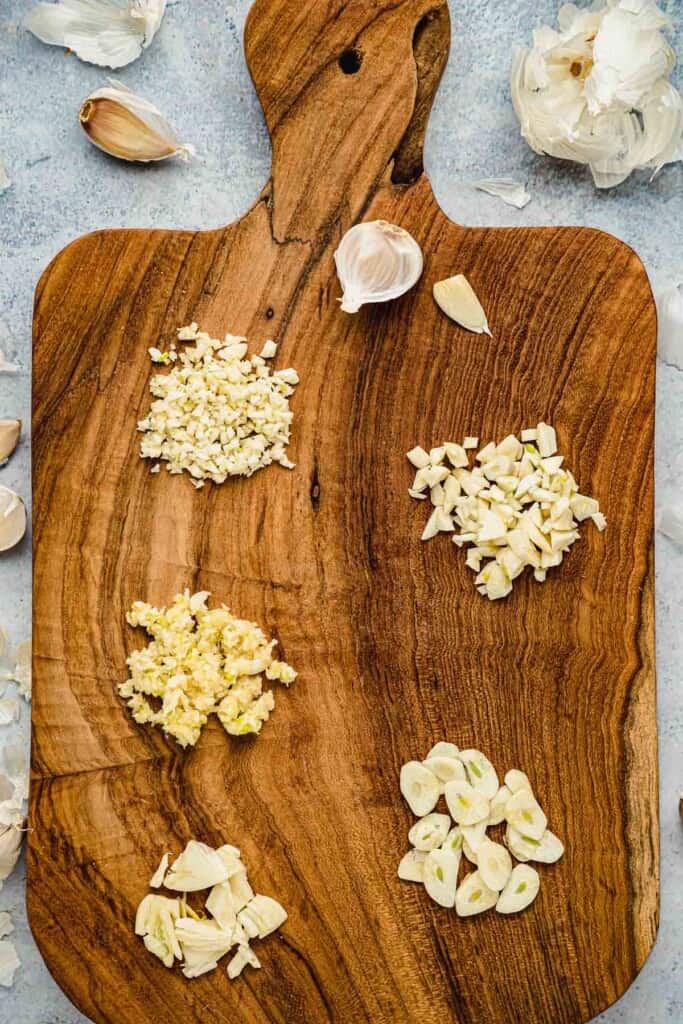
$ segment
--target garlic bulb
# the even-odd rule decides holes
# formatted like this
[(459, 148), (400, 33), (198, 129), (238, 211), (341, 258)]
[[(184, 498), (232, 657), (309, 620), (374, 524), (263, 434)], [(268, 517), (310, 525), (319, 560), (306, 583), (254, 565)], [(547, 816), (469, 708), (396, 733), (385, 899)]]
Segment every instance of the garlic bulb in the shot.
[(580, 8), (570, 2), (559, 9), (559, 32), (545, 25), (535, 29), (530, 50), (518, 49), (514, 55), (511, 79), (512, 102), (524, 137), (535, 152), (588, 165), (598, 188), (608, 188), (623, 182), (634, 169), (650, 168), (653, 172), (682, 157), (683, 98), (668, 80), (676, 58), (662, 31), (669, 21), (653, 0), (600, 0), (590, 8)]
[(338, 276), (344, 293), (341, 302), (341, 309), (348, 313), (356, 313), (364, 304), (384, 302), (397, 298), (412, 288), (421, 276), (423, 268), (423, 260), (421, 248), (408, 232), (398, 226), (379, 220), (357, 224), (347, 231), (334, 255)]
[(0, 552), (7, 551), (16, 546), (25, 535), (27, 526), (27, 516), (25, 507), (20, 497), (8, 488), (0, 486)]
[(658, 354), (662, 361), (683, 370), (683, 283), (661, 292), (656, 298), (658, 317)]
[(486, 315), (476, 294), (465, 276), (461, 274), (436, 283), (433, 287), (433, 294), (435, 300), (444, 313), (464, 328), (475, 333), (485, 333), (491, 335)]
[(45, 44), (65, 47), (72, 51), (83, 61), (112, 68), (122, 67), (134, 61), (151, 44), (164, 16), (167, 0), (60, 0), (56, 3), (39, 3), (28, 13), (23, 25)]
[(154, 105), (136, 94), (120, 83), (110, 79), (110, 86), (100, 89), (87, 98), (81, 106), (79, 121), (91, 142), (109, 155), (128, 161), (147, 162), (160, 161), (177, 155), (186, 160), (195, 153), (194, 147), (180, 142), (168, 122)]
[(19, 440), (21, 429), (21, 420), (0, 420), (0, 466), (8, 460), (15, 450)]

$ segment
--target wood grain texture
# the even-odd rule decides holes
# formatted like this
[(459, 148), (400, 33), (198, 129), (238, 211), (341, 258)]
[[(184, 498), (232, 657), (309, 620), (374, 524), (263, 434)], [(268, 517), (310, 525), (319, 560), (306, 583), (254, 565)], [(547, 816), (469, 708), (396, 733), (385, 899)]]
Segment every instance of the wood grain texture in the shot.
[[(212, 232), (108, 231), (81, 238), (58, 256), (39, 282), (35, 309), (33, 422), (35, 507), (33, 768), (29, 841), (29, 911), (34, 934), (54, 976), (76, 1004), (98, 1024), (190, 1023), (574, 1024), (588, 1020), (625, 991), (649, 953), (658, 923), (658, 854), (652, 543), (655, 314), (646, 274), (634, 253), (614, 238), (581, 228), (487, 230), (454, 226), (439, 209), (420, 166), (424, 126), (448, 48), (448, 13), (441, 0), (258, 0), (246, 28), (247, 57), (273, 139), (273, 171), (259, 201), (239, 223)], [(561, 450), (587, 492), (598, 496), (611, 524), (602, 536), (592, 529), (543, 587), (523, 578), (505, 602), (485, 602), (449, 538), (419, 543), (426, 510), (408, 498), (407, 449), (469, 434), (495, 440), (543, 418), (557, 425)], [(540, 899), (524, 916), (460, 920), (394, 877), (412, 817), (398, 794), (399, 766), (443, 738), (482, 748), (501, 771), (516, 765), (528, 771), (568, 855), (543, 871)], [(269, 336), (280, 342), (277, 365), (297, 367), (302, 379), (294, 398), (293, 473), (272, 467), (253, 478), (195, 492), (188, 480), (154, 475), (138, 457), (136, 422), (148, 407), (149, 347), (194, 318), (210, 331), (244, 333), (257, 347)], [(213, 722), (190, 753), (132, 722), (114, 687), (126, 677), (125, 654), (143, 639), (124, 625), (124, 612), (135, 598), (164, 604), (183, 588), (206, 589), (276, 637), (300, 676), (256, 742), (232, 740)], [(177, 851), (191, 838), (240, 844), (257, 889), (279, 897), (291, 913), (286, 927), (259, 947), (265, 968), (230, 984), (223, 969), (191, 983), (165, 969), (132, 935), (133, 913), (163, 850)], [(396, 302), (348, 316), (340, 312), (332, 251), (353, 222), (378, 217), (404, 224), (423, 246), (426, 273), (416, 290)], [(489, 315), (494, 339), (473, 337), (442, 317), (430, 295), (434, 280), (466, 272)], [(337, 58), (350, 47), (363, 59), (357, 75), (342, 74)]]

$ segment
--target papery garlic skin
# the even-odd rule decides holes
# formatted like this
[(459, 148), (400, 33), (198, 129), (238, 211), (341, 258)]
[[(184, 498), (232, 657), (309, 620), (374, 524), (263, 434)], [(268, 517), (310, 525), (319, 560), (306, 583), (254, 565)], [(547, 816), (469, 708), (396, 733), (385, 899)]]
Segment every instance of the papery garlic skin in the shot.
[(683, 97), (667, 80), (676, 57), (661, 31), (669, 22), (653, 0), (609, 0), (600, 8), (582, 9), (567, 3), (559, 12), (559, 32), (546, 25), (534, 30), (531, 50), (518, 49), (514, 54), (511, 78), (512, 101), (525, 139), (536, 152), (589, 165), (597, 188), (610, 188), (623, 182), (634, 169), (650, 168), (655, 174), (662, 166), (683, 157)]
[(340, 308), (346, 313), (356, 313), (364, 304), (385, 302), (397, 298), (414, 286), (421, 276), (423, 268), (423, 258), (421, 248), (412, 236), (402, 228), (382, 220), (356, 224), (344, 235), (334, 256), (337, 272), (343, 291)]
[(658, 354), (662, 361), (683, 370), (683, 283), (663, 291), (656, 296), (656, 301), (658, 317)]
[(45, 44), (70, 48), (82, 61), (115, 69), (131, 64), (150, 45), (160, 26), (166, 7), (166, 0), (61, 0), (56, 3), (38, 3), (25, 17), (24, 26)]
[(90, 141), (97, 147), (111, 156), (131, 162), (155, 162), (178, 156), (185, 161), (195, 154), (194, 146), (186, 143), (181, 143), (170, 125), (158, 108), (123, 85), (110, 79), (110, 86), (96, 91), (83, 102), (79, 116), (80, 122)]

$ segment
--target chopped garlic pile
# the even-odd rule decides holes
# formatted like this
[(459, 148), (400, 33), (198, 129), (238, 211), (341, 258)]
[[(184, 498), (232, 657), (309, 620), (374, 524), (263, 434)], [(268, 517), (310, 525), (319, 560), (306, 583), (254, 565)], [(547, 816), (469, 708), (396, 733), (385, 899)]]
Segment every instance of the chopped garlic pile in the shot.
[(179, 341), (196, 343), (177, 351), (173, 346), (167, 353), (154, 348), (149, 350), (153, 362), (165, 364), (178, 363), (166, 374), (154, 375), (149, 388), (155, 399), (146, 417), (138, 423), (138, 429), (145, 435), (141, 445), (141, 457), (166, 462), (170, 474), (189, 473), (196, 488), (202, 488), (207, 478), (220, 485), (230, 476), (249, 476), (274, 462), (288, 468), (294, 468), (286, 454), (293, 414), (289, 407), (289, 398), (300, 378), (292, 368), (271, 372), (265, 361), (275, 355), (273, 342), (267, 342), (261, 354), (248, 357), (246, 339), (229, 335), (222, 341), (211, 338), (194, 323), (178, 331)]
[(434, 508), (422, 536), (425, 542), (441, 532), (459, 531), (452, 538), (456, 545), (473, 544), (465, 562), (477, 575), (475, 582), (479, 592), (494, 601), (511, 593), (513, 582), (527, 566), (533, 568), (536, 581), (545, 582), (548, 569), (560, 565), (565, 554), (580, 536), (578, 523), (590, 518), (601, 532), (608, 525), (595, 500), (580, 494), (574, 476), (563, 466), (564, 458), (558, 455), (555, 430), (543, 422), (535, 428), (522, 431), (520, 439), (511, 434), (497, 445), (489, 443), (476, 454), (477, 465), (470, 468), (467, 450), (478, 446), (478, 439), (467, 437), (463, 445), (448, 442), (428, 452), (417, 446), (406, 455), (418, 472), (408, 494), (422, 501), (429, 496)]
[[(232, 735), (257, 734), (275, 706), (272, 691), (263, 691), (263, 677), (290, 685), (298, 675), (290, 666), (272, 657), (276, 641), (268, 641), (256, 623), (236, 618), (225, 605), (212, 609), (207, 608), (208, 592), (201, 592), (192, 596), (187, 592), (176, 596), (169, 609), (159, 609), (142, 602), (136, 602), (127, 616), (129, 625), (143, 627), (154, 638), (146, 648), (132, 652), (127, 660), (131, 678), (118, 686), (120, 695), (126, 700), (136, 722), (157, 724), (182, 746), (194, 746), (210, 714), (215, 713), (227, 732)], [(159, 698), (161, 705), (156, 711), (148, 697)]]
[[(135, 932), (142, 937), (147, 949), (154, 954), (170, 969), (176, 960), (183, 961), (183, 975), (191, 980), (216, 968), (219, 960), (231, 950), (237, 948), (227, 967), (228, 978), (235, 979), (248, 964), (259, 969), (261, 964), (249, 946), (251, 939), (267, 937), (286, 921), (287, 913), (277, 901), (268, 896), (253, 894), (239, 848), (227, 844), (216, 850), (193, 839), (168, 870), (168, 853), (164, 856), (149, 886), (182, 893), (180, 897), (173, 898), (149, 893), (141, 902), (136, 913)], [(205, 906), (211, 916), (196, 914), (187, 903), (185, 894), (211, 888)]]
[[(526, 909), (537, 896), (540, 885), (539, 873), (526, 862), (532, 861), (553, 864), (564, 854), (563, 844), (547, 827), (547, 819), (535, 797), (528, 777), (516, 768), (507, 773), (502, 786), (491, 762), (477, 749), (460, 750), (453, 743), (439, 742), (431, 749), (423, 762), (410, 761), (401, 768), (400, 790), (418, 820), (408, 833), (412, 848), (402, 859), (398, 868), (398, 878), (422, 883), (430, 897), (441, 906), (455, 909), (459, 917), (471, 916), (495, 907), (500, 914), (512, 914)], [(506, 821), (504, 845), (489, 838), (487, 830)], [(462, 853), (477, 868), (458, 883)], [(443, 794), (449, 814), (434, 811)], [(521, 863), (513, 867), (512, 856)]]

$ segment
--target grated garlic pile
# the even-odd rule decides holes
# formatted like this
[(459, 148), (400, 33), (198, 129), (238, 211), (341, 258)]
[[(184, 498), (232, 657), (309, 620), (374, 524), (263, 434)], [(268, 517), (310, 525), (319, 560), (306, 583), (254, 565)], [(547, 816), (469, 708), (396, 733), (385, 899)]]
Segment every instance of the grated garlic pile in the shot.
[[(290, 686), (297, 674), (290, 666), (272, 657), (276, 641), (268, 641), (260, 628), (254, 623), (234, 617), (225, 605), (215, 609), (207, 609), (208, 592), (201, 592), (192, 596), (186, 591), (176, 596), (169, 609), (159, 609), (142, 602), (135, 602), (127, 617), (129, 625), (143, 627), (154, 638), (146, 648), (132, 652), (127, 660), (131, 678), (118, 686), (119, 694), (126, 700), (136, 722), (158, 725), (184, 747), (195, 745), (209, 715), (215, 713), (227, 732), (232, 735), (258, 734), (274, 707), (273, 691), (263, 691), (263, 676)], [(157, 711), (148, 697), (160, 699), (161, 705)]]
[[(183, 961), (183, 975), (191, 980), (216, 968), (220, 959), (236, 946), (236, 951), (226, 969), (231, 980), (239, 976), (247, 963), (258, 970), (261, 964), (249, 945), (253, 938), (264, 938), (279, 928), (287, 919), (287, 913), (276, 900), (253, 892), (238, 848), (227, 844), (216, 850), (192, 839), (169, 869), (167, 853), (149, 882), (151, 888), (164, 888), (183, 894), (173, 899), (157, 894), (148, 894), (141, 902), (136, 913), (135, 932), (142, 937), (146, 948), (160, 959), (167, 968), (172, 968), (176, 959)], [(211, 888), (205, 906), (211, 916), (197, 914), (187, 903), (186, 894)]]
[(536, 428), (522, 431), (520, 440), (511, 434), (497, 445), (489, 443), (476, 454), (477, 466), (470, 468), (467, 450), (478, 447), (479, 439), (467, 437), (462, 445), (448, 442), (428, 452), (417, 446), (406, 455), (418, 471), (409, 492), (412, 497), (423, 500), (429, 496), (434, 508), (422, 536), (425, 542), (441, 532), (461, 531), (451, 538), (458, 547), (468, 543), (474, 545), (467, 555), (466, 565), (478, 574), (475, 581), (478, 591), (493, 601), (511, 593), (513, 582), (527, 566), (533, 568), (535, 580), (544, 582), (549, 568), (560, 565), (565, 553), (580, 536), (578, 523), (590, 518), (601, 532), (607, 527), (596, 500), (580, 494), (574, 476), (563, 466), (564, 458), (558, 455), (555, 429), (541, 422)]
[(289, 399), (299, 379), (295, 369), (287, 369), (271, 372), (264, 361), (275, 354), (278, 346), (268, 341), (261, 354), (248, 357), (246, 339), (229, 335), (222, 341), (211, 338), (194, 323), (178, 331), (180, 342), (195, 342), (177, 351), (173, 346), (167, 353), (153, 347), (149, 351), (153, 363), (175, 364), (169, 373), (154, 375), (149, 388), (155, 399), (146, 417), (138, 423), (138, 428), (145, 436), (141, 444), (141, 457), (164, 461), (170, 474), (189, 473), (198, 490), (207, 478), (220, 485), (230, 476), (249, 476), (274, 462), (288, 468), (294, 468), (286, 454), (293, 414), (289, 407)]

